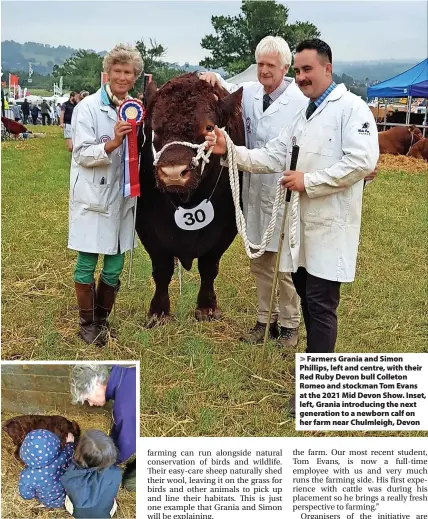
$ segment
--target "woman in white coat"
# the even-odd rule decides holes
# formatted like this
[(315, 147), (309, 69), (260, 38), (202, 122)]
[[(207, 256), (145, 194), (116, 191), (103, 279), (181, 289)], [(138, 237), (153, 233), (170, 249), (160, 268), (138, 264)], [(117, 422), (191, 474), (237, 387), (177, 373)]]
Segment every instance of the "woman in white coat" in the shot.
[[(111, 311), (120, 285), (119, 277), (124, 266), (124, 253), (134, 247), (133, 218), (134, 200), (123, 196), (123, 142), (125, 135), (131, 131), (130, 123), (118, 121), (117, 108), (127, 96), (144, 69), (140, 52), (135, 48), (120, 44), (113, 48), (104, 58), (103, 67), (109, 78), (108, 83), (95, 93), (84, 98), (75, 108), (72, 119), (72, 134), (73, 148), (70, 177), (69, 222), (69, 236), (68, 247), (79, 252), (74, 274), (75, 287), (80, 315), (80, 337), (89, 344), (104, 345), (107, 339), (107, 318)], [(99, 254), (104, 254), (103, 269), (96, 289), (94, 276)]]

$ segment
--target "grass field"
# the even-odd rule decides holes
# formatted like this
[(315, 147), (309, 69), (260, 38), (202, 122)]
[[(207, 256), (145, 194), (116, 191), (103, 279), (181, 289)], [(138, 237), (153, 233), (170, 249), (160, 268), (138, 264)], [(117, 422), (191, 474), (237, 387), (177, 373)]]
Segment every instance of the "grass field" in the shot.
[(46, 96), (51, 96), (53, 95), (53, 91), (51, 91), (44, 89), (31, 88), (29, 87), (28, 89), (31, 93), (31, 95)]
[[(44, 127), (48, 138), (2, 144), (2, 355), (4, 359), (140, 359), (142, 376), (141, 399), (142, 404), (141, 429), (143, 435), (152, 436), (174, 435), (183, 436), (295, 436), (294, 423), (283, 412), (283, 406), (293, 389), (293, 381), (289, 373), (294, 351), (286, 355), (273, 343), (269, 344), (265, 373), (260, 373), (260, 348), (242, 344), (238, 339), (241, 332), (254, 324), (256, 312), (255, 284), (249, 272), (249, 262), (238, 239), (223, 257), (216, 285), (219, 302), (224, 315), (222, 322), (198, 323), (193, 317), (198, 281), (196, 269), (184, 274), (183, 295), (179, 296), (177, 276), (171, 284), (172, 303), (176, 319), (163, 327), (145, 330), (146, 315), (154, 287), (149, 259), (140, 244), (134, 256), (132, 289), (126, 287), (127, 263), (113, 321), (118, 336), (104, 350), (87, 346), (76, 337), (78, 317), (73, 285), (73, 271), (76, 255), (67, 249), (69, 156), (58, 127)], [(427, 174), (423, 162), (403, 157), (396, 165), (383, 164), (375, 181), (365, 189), (362, 231), (356, 282), (342, 287), (336, 352), (424, 352), (427, 344), (426, 313)], [(298, 351), (305, 349), (303, 325)]]

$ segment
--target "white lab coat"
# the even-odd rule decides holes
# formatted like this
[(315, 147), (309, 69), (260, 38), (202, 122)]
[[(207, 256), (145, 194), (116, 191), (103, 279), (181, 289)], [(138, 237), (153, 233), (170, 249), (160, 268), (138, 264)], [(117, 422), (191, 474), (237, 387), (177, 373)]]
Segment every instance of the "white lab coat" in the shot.
[[(363, 178), (375, 168), (379, 156), (378, 133), (373, 116), (367, 105), (358, 97), (347, 91), (345, 85), (339, 84), (327, 97), (307, 121), (305, 108), (298, 112), (289, 126), (283, 129), (278, 137), (267, 144), (264, 148), (250, 150), (240, 146), (236, 147), (239, 167), (253, 173), (264, 173), (281, 172), (289, 168), (293, 137), (301, 147), (296, 170), (304, 172), (305, 191), (301, 193), (294, 192), (289, 209), (287, 226), (281, 258), (280, 272), (294, 272), (302, 265), (310, 274), (324, 279), (342, 282), (354, 281), (360, 229), (363, 186)], [(294, 221), (296, 228), (294, 233), (291, 229)]]
[(124, 198), (122, 193), (123, 179), (122, 146), (107, 155), (104, 148), (106, 141), (114, 138), (114, 127), (117, 121), (117, 113), (111, 106), (102, 103), (101, 90), (85, 98), (75, 107), (71, 123), (73, 147), (70, 176), (69, 219), (69, 236), (68, 247), (83, 252), (107, 254), (115, 254), (128, 251), (134, 246), (133, 225), (133, 216), (134, 198)]
[[(250, 149), (263, 147), (268, 141), (277, 137), (283, 127), (289, 124), (297, 112), (308, 105), (309, 101), (303, 94), (292, 78), (285, 78), (289, 85), (283, 94), (278, 98), (263, 112), (263, 104), (264, 86), (258, 82), (247, 82), (237, 85), (225, 81), (218, 75), (222, 86), (232, 92), (243, 86), (242, 111), (246, 142), (246, 147)], [(243, 176), (242, 190), (243, 210), (247, 226), (247, 234), (250, 241), (256, 244), (261, 242), (264, 233), (268, 226), (271, 216), (276, 193), (276, 187), (281, 174), (253, 175), (244, 171)], [(268, 244), (266, 250), (277, 253), (278, 247), (280, 230), (283, 213), (283, 206), (280, 207), (274, 233), (271, 240)]]

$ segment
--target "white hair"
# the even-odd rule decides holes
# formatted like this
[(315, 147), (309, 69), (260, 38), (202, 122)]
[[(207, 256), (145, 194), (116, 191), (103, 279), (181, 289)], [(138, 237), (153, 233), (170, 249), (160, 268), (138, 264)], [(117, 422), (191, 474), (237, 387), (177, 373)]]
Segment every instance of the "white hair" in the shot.
[(74, 365), (71, 371), (70, 382), (70, 389), (72, 397), (72, 403), (75, 404), (79, 403), (83, 404), (88, 396), (95, 390), (98, 383), (105, 385), (109, 377), (109, 369), (107, 365), (99, 364), (94, 364), (80, 365)]
[(285, 40), (281, 37), (267, 36), (260, 41), (257, 46), (255, 52), (256, 63), (262, 55), (271, 54), (278, 54), (281, 63), (283, 67), (291, 65), (292, 59), (292, 55), (289, 46)]

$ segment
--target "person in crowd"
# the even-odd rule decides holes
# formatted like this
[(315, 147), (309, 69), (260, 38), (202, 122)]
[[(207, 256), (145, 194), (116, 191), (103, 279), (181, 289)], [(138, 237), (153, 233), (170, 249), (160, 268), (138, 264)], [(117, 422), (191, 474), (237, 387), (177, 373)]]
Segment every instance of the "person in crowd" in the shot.
[(109, 518), (113, 516), (117, 508), (116, 497), (120, 487), (122, 478), (121, 470), (116, 466), (117, 456), (117, 450), (112, 439), (103, 432), (95, 429), (90, 429), (83, 434), (74, 453), (73, 459), (66, 471), (60, 479), (66, 493), (65, 508), (74, 518)]
[(73, 91), (70, 94), (69, 100), (64, 103), (61, 107), (60, 120), (60, 125), (64, 132), (64, 139), (65, 139), (68, 151), (72, 152), (71, 122), (73, 111), (78, 101), (78, 94)]
[(46, 119), (49, 126), (51, 124), (51, 120), (50, 109), (49, 105), (46, 100), (43, 100), (40, 108), (42, 116), (42, 124), (45, 125), (46, 125)]
[(70, 463), (75, 448), (74, 437), (71, 433), (68, 434), (64, 448), (61, 448), (60, 439), (52, 432), (42, 429), (35, 429), (26, 435), (20, 450), (20, 457), (25, 464), (25, 468), (21, 471), (19, 479), (19, 492), (22, 498), (27, 500), (36, 499), (44, 506), (50, 508), (63, 508), (65, 500), (65, 491), (60, 479)]
[[(135, 201), (123, 195), (123, 154), (122, 145), (125, 135), (131, 131), (131, 124), (117, 119), (117, 109), (120, 103), (128, 97), (128, 91), (132, 89), (136, 80), (142, 73), (143, 63), (138, 49), (124, 45), (118, 45), (104, 57), (104, 69), (110, 80), (94, 94), (86, 97), (78, 105), (72, 119), (72, 139), (73, 151), (70, 175), (70, 210), (68, 247), (79, 252), (74, 274), (75, 287), (80, 314), (80, 337), (89, 344), (104, 345), (108, 339), (107, 319), (113, 307), (120, 285), (119, 278), (123, 268), (125, 252), (134, 247), (133, 214)], [(96, 289), (94, 276), (99, 254), (104, 254), (103, 268)]]
[[(289, 207), (288, 224), (281, 256), (280, 272), (291, 272), (296, 289), (301, 299), (302, 309), (307, 335), (307, 353), (330, 353), (334, 351), (337, 334), (337, 309), (340, 299), (341, 283), (354, 281), (360, 229), (364, 178), (375, 169), (379, 155), (377, 128), (372, 113), (362, 99), (348, 91), (343, 84), (336, 85), (332, 76), (332, 53), (328, 44), (319, 39), (302, 41), (297, 47), (294, 62), (296, 80), (304, 95), (309, 98), (307, 107), (297, 113), (290, 124), (282, 129), (278, 137), (268, 142), (263, 148), (249, 150), (245, 147), (235, 146), (238, 169), (255, 173), (283, 172), (282, 185), (293, 192)], [(223, 155), (226, 151), (224, 135), (216, 128), (206, 138), (214, 153)], [(290, 156), (294, 142), (301, 146), (296, 171), (289, 170)], [(294, 414), (295, 398), (291, 397), (288, 409)]]
[(14, 116), (15, 121), (19, 122), (22, 118), (21, 106), (15, 103), (12, 107), (12, 109)]
[[(282, 127), (290, 123), (294, 115), (307, 104), (307, 100), (292, 78), (285, 77), (292, 62), (292, 56), (287, 42), (281, 37), (267, 36), (258, 43), (255, 54), (258, 82), (248, 82), (238, 85), (226, 82), (217, 74), (210, 72), (199, 73), (200, 78), (213, 84), (218, 83), (231, 93), (243, 86), (242, 109), (247, 149), (260, 148), (273, 138), (277, 137)], [(253, 243), (260, 243), (269, 223), (275, 198), (277, 184), (281, 175), (279, 173), (262, 176), (244, 172), (242, 189), (243, 207), (249, 241)], [(257, 322), (252, 330), (241, 338), (244, 342), (259, 343), (263, 341), (268, 317), (274, 272), (278, 247), (282, 215), (279, 210), (274, 234), (264, 254), (258, 258), (251, 260), (250, 267), (256, 281), (258, 304)], [(278, 338), (281, 345), (286, 349), (297, 345), (300, 320), (299, 301), (290, 273), (284, 272), (279, 275), (278, 287), (279, 301), (276, 299), (269, 325), (270, 338)]]
[(61, 109), (61, 104), (59, 103), (58, 102), (55, 108), (56, 124), (59, 125), (60, 125)]
[(31, 109), (31, 113), (32, 119), (34, 125), (37, 125), (38, 121), (38, 118), (40, 110), (36, 102), (32, 105)]
[(26, 97), (21, 107), (22, 112), (23, 116), (23, 123), (24, 125), (28, 123), (28, 118), (30, 114), (30, 105), (27, 100)]
[[(70, 386), (73, 404), (87, 402), (91, 406), (104, 406), (108, 400), (113, 400), (113, 412), (114, 424), (110, 435), (118, 450), (117, 463), (124, 463), (136, 453), (136, 367), (113, 366), (110, 370), (106, 365), (98, 364), (74, 365), (71, 372)], [(123, 485), (130, 490), (129, 484), (135, 484), (135, 460), (127, 463), (123, 479)]]
[(54, 103), (52, 100), (50, 103), (49, 101), (49, 113), (52, 125), (56, 124), (56, 115)]
[(79, 98), (80, 102), (82, 100), (89, 95), (89, 92), (85, 90), (82, 90), (79, 94)]

